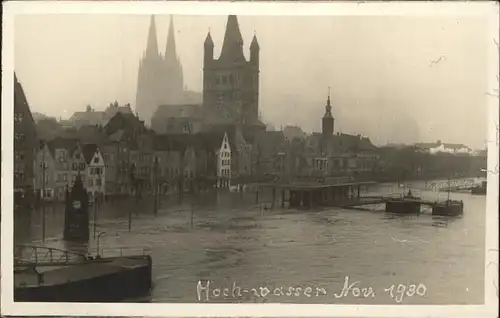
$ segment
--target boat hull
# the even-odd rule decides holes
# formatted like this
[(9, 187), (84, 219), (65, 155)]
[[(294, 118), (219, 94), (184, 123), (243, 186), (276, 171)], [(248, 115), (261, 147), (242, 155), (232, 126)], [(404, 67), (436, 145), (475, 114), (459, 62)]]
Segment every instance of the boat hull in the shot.
[(392, 201), (387, 201), (385, 207), (385, 212), (399, 214), (416, 214), (420, 213), (421, 209), (421, 203), (416, 201), (402, 200), (390, 200)]
[(432, 207), (432, 215), (439, 216), (459, 216), (463, 214), (463, 204), (457, 203), (452, 203), (450, 204), (437, 204)]
[(132, 299), (146, 296), (150, 294), (152, 283), (152, 260), (149, 255), (134, 258), (135, 261), (139, 260), (139, 264), (128, 268), (126, 266), (118, 267), (114, 270), (101, 275), (79, 279), (73, 279), (62, 283), (32, 286), (16, 286), (14, 293), (14, 300), (18, 302), (119, 302), (125, 299)]
[(476, 195), (486, 195), (486, 188), (484, 187), (475, 187), (471, 189), (471, 194)]

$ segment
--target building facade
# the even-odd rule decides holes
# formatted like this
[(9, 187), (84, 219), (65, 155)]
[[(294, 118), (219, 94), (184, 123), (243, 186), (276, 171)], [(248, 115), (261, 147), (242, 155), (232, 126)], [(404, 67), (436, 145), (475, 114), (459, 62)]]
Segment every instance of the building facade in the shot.
[(39, 151), (37, 152), (36, 157), (34, 168), (35, 181), (34, 186), (38, 198), (45, 200), (52, 200), (56, 199), (56, 195), (57, 169), (53, 151), (52, 151), (47, 143), (41, 141)]
[(210, 32), (207, 34), (204, 44), (203, 77), (203, 118), (208, 130), (211, 125), (230, 124), (240, 123), (246, 126), (263, 126), (259, 119), (259, 60), (260, 48), (255, 34), (250, 45), (250, 58), (247, 62), (243, 52), (243, 40), (236, 15), (229, 15), (221, 51), (219, 58), (214, 58), (214, 44)]
[(472, 155), (473, 153), (472, 149), (465, 145), (461, 144), (443, 143), (440, 139), (435, 143), (419, 143), (415, 144), (415, 147), (418, 151), (431, 154), (435, 154), (444, 153), (458, 155)]
[(231, 148), (228, 136), (225, 132), (220, 145), (220, 147), (217, 151), (217, 186), (220, 188), (225, 187), (229, 187), (231, 183), (231, 162), (232, 164), (231, 155)]
[(31, 113), (30, 107), (21, 83), (18, 80), (16, 74), (14, 74), (14, 185), (15, 199), (26, 198), (33, 195), (34, 183), (34, 175), (35, 155), (38, 150), (38, 145), (35, 122)]
[(85, 144), (82, 149), (86, 164), (86, 184), (84, 184), (87, 191), (89, 197), (89, 201), (92, 202), (97, 199), (101, 200), (105, 197), (106, 193), (105, 183), (106, 179), (106, 168), (103, 156), (99, 148), (94, 144)]

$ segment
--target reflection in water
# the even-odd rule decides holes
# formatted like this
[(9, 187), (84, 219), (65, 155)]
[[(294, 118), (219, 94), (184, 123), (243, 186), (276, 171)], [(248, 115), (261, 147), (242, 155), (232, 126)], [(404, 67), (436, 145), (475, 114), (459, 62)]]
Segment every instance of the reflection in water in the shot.
[[(262, 210), (256, 203), (254, 194), (241, 195), (221, 195), (217, 198), (201, 197), (194, 203), (193, 229), (191, 225), (191, 203), (178, 204), (177, 198), (165, 198), (157, 217), (153, 216), (152, 202), (138, 206), (125, 202), (110, 204), (99, 211), (98, 232), (106, 232), (101, 238), (101, 247), (107, 249), (125, 246), (150, 246), (153, 255), (154, 279), (153, 302), (198, 302), (196, 290), (198, 281), (210, 281), (213, 286), (230, 286), (234, 284), (251, 289), (266, 286), (270, 289), (293, 286), (314, 286), (328, 290), (327, 295), (319, 297), (296, 296), (284, 297), (271, 294), (264, 298), (250, 295), (232, 301), (323, 303), (394, 304), (394, 300), (384, 290), (394, 284), (425, 284), (427, 291), (424, 297), (403, 297), (402, 304), (477, 304), (483, 302), (484, 270), (485, 198), (463, 194), (452, 194), (453, 199), (464, 200), (465, 210), (462, 218), (436, 217), (425, 211), (418, 216), (385, 214), (379, 206), (367, 211), (332, 209), (303, 210), (285, 209)], [(92, 239), (88, 246), (74, 245), (62, 242), (63, 213), (62, 208), (48, 215), (49, 223), (47, 245), (66, 249), (95, 251), (96, 244)], [(337, 299), (331, 295), (342, 288), (345, 276), (375, 289), (376, 297), (358, 298), (351, 295)], [(21, 226), (16, 226), (16, 238), (25, 242), (40, 244), (40, 216)], [(422, 190), (419, 194), (425, 199), (435, 200), (438, 194)], [(387, 187), (372, 190), (367, 195), (395, 192)], [(133, 209), (132, 231), (128, 232), (128, 212)]]

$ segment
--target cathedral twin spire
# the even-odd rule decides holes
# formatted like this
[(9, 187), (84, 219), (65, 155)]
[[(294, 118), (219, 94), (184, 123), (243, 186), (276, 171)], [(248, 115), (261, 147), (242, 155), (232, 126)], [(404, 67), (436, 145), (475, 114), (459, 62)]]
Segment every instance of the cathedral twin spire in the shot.
[[(158, 46), (157, 33), (156, 28), (155, 17), (153, 14), (151, 17), (146, 50), (146, 57), (160, 57)], [(173, 22), (173, 17), (170, 18), (169, 30), (167, 38), (165, 56), (165, 60), (177, 63), (178, 62), (178, 58), (176, 50), (175, 37), (175, 32)]]

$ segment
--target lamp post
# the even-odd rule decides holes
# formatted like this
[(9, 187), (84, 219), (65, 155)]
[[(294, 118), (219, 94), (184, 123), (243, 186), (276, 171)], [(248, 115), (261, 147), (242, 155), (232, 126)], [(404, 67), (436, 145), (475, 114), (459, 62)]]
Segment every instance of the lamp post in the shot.
[[(130, 169), (130, 175), (132, 187), (133, 188), (136, 193), (137, 191), (137, 187), (135, 184), (135, 166), (132, 162)], [(129, 211), (128, 216), (128, 230), (131, 231), (132, 217), (132, 212), (130, 208), (127, 210)], [(136, 203), (136, 207), (137, 209), (137, 205)], [(136, 195), (135, 192), (134, 194)], [(137, 198), (136, 201), (137, 203)]]
[(42, 191), (41, 195), (42, 213), (42, 241), (45, 242), (46, 234), (46, 225), (45, 204), (45, 184), (46, 180), (45, 175), (46, 168), (45, 155), (45, 144), (43, 140), (41, 140), (40, 143), (40, 148), (42, 152), (42, 162), (40, 163), (42, 170)]
[(154, 169), (153, 182), (154, 196), (154, 200), (153, 211), (155, 216), (157, 215), (158, 205), (158, 184), (157, 180), (158, 166), (158, 158), (156, 155), (154, 158)]
[(100, 239), (101, 235), (105, 234), (107, 232), (101, 232), (97, 235), (97, 239), (96, 252), (97, 256), (100, 256)]

